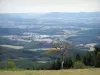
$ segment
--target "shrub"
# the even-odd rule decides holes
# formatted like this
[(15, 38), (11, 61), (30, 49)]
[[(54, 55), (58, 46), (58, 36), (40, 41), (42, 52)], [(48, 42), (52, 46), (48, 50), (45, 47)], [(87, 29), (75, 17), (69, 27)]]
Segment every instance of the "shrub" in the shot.
[(74, 68), (77, 69), (81, 69), (85, 68), (85, 66), (83, 62), (81, 61), (76, 61), (73, 65)]
[(16, 67), (13, 61), (9, 60), (8, 59), (7, 65), (7, 69), (11, 70), (15, 70), (16, 68)]

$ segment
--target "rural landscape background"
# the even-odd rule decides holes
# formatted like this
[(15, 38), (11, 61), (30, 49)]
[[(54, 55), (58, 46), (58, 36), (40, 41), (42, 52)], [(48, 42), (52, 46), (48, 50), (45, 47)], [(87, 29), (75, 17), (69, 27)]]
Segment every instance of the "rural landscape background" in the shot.
[[(99, 4), (98, 6), (99, 1), (97, 0), (93, 2), (93, 0), (83, 1), (83, 3), (79, 1), (79, 3), (80, 7), (77, 6), (77, 0), (73, 3), (71, 2), (72, 4), (67, 4), (66, 1), (62, 2), (64, 1), (55, 1), (54, 4), (50, 1), (52, 3), (45, 2), (48, 4), (42, 3), (44, 2), (39, 1), (40, 3), (38, 5), (38, 1), (24, 1), (22, 0), (22, 8), (21, 6), (21, 2), (15, 0), (10, 2), (1, 0), (0, 7), (0, 75), (52, 75), (67, 75), (65, 74), (72, 75), (99, 75), (100, 73), (100, 17)], [(85, 3), (87, 2), (88, 6)], [(71, 1), (67, 1), (69, 3)], [(15, 10), (11, 10), (14, 9), (15, 7)], [(83, 4), (83, 6), (80, 5)], [(63, 5), (63, 10), (62, 8)]]
[[(53, 45), (52, 47), (52, 43), (56, 37), (62, 40), (67, 40), (71, 42), (72, 43), (70, 47), (69, 46), (68, 51), (65, 56), (65, 64), (64, 62), (65, 68), (74, 68), (74, 64), (75, 62), (79, 64), (82, 63), (88, 66), (92, 66), (92, 67), (96, 66), (95, 61), (96, 56), (94, 51), (97, 49), (96, 55), (99, 52), (100, 48), (99, 46), (100, 42), (100, 20), (99, 22), (100, 17), (100, 13), (98, 12), (90, 12), (70, 13), (65, 13), (57, 12), (54, 12), (50, 13), (43, 14), (29, 13), (22, 13), (4, 14), (0, 14), (0, 65), (1, 69), (6, 69), (12, 67), (13, 68), (27, 69), (31, 70), (36, 69), (60, 69), (60, 56), (59, 52), (52, 51)], [(78, 67), (80, 68), (84, 68), (82, 65)], [(6, 64), (10, 64), (10, 67), (8, 65)], [(98, 64), (100, 62), (99, 60)], [(55, 68), (54, 66), (55, 64)], [(99, 66), (96, 67), (99, 67), (100, 65)]]

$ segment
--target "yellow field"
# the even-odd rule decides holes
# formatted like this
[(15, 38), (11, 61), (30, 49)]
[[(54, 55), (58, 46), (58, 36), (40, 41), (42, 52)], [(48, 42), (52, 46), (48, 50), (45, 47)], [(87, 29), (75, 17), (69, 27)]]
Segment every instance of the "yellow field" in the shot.
[(25, 71), (0, 71), (0, 75), (100, 75), (100, 69), (72, 69), (70, 70), (31, 70), (27, 71), (29, 70)]
[(0, 45), (0, 46), (9, 48), (16, 49), (20, 49), (25, 48), (23, 46), (19, 46), (9, 45)]

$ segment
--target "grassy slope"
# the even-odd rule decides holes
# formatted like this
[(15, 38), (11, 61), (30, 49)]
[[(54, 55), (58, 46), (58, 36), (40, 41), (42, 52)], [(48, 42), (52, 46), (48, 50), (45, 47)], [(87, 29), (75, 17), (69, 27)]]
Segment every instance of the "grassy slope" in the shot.
[(0, 75), (100, 75), (100, 69), (72, 69), (74, 70), (70, 69), (72, 70), (35, 70), (31, 71), (33, 70), (25, 71), (0, 71)]

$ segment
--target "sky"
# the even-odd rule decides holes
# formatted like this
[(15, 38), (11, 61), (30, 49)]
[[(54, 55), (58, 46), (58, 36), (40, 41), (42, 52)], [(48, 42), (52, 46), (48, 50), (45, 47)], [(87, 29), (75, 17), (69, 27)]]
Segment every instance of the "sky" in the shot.
[(40, 13), (55, 12), (100, 12), (100, 0), (0, 0), (0, 13)]

